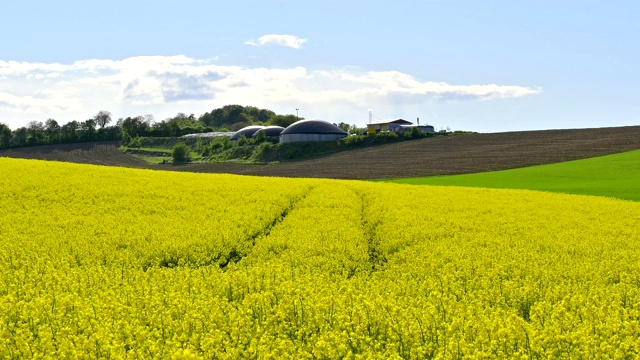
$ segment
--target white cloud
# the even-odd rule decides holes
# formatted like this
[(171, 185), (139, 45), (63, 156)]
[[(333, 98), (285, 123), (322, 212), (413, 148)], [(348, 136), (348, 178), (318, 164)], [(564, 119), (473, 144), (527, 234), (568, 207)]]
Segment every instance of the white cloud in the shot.
[(248, 41), (244, 44), (255, 46), (276, 45), (290, 47), (296, 49), (300, 49), (304, 43), (305, 43), (309, 40), (290, 35), (269, 34), (260, 37), (257, 41)]
[(366, 120), (368, 107), (400, 109), (451, 100), (460, 101), (515, 98), (538, 93), (542, 90), (519, 86), (506, 86), (493, 84), (475, 85), (453, 85), (441, 82), (423, 82), (408, 74), (396, 71), (359, 72), (352, 69), (336, 70), (309, 70), (303, 67), (283, 68), (247, 68), (236, 66), (220, 66), (209, 61), (192, 59), (185, 56), (152, 56), (128, 58), (121, 60), (85, 60), (67, 64), (52, 64), (0, 61), (0, 122), (8, 123), (13, 129), (32, 120), (43, 120), (52, 117), (62, 123), (89, 118), (100, 110), (109, 110), (116, 116), (133, 116), (151, 113), (160, 119), (182, 112), (199, 114), (229, 104), (252, 105), (271, 109), (277, 112), (291, 113), (296, 108), (304, 109), (304, 116), (311, 117), (328, 116), (337, 120), (358, 117), (362, 123)]

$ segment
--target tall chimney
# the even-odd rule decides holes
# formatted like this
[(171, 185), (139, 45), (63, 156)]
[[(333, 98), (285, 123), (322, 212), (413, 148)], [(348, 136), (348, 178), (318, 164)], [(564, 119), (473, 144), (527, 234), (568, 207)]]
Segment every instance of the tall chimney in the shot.
[(419, 116), (417, 119), (417, 125), (420, 125)]

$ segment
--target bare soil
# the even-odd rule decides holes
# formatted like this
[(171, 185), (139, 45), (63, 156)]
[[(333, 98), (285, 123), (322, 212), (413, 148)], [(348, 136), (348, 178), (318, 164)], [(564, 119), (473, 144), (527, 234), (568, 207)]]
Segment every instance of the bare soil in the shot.
[(217, 173), (226, 173), (267, 176), (337, 178), (346, 179), (368, 179), (447, 175), (501, 170), (587, 158), (640, 149), (640, 126), (625, 127), (534, 131), (476, 134), (428, 138), (347, 151), (305, 160), (275, 164), (257, 165), (230, 163), (218, 163), (178, 165), (151, 165), (136, 157), (125, 154), (119, 150), (117, 142), (34, 147), (0, 151), (0, 156), (41, 159), (164, 170)]
[(142, 159), (126, 154), (119, 149), (120, 145), (120, 141), (114, 141), (110, 142), (98, 142), (40, 146), (19, 148), (6, 150), (0, 150), (0, 157), (6, 157), (48, 160), (91, 164), (140, 168), (149, 168), (149, 164)]

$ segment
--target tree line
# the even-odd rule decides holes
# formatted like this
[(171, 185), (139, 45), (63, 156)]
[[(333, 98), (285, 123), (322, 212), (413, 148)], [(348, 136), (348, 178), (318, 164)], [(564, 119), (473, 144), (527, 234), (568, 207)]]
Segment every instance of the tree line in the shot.
[(219, 131), (235, 131), (246, 126), (255, 125), (276, 125), (285, 127), (300, 119), (294, 115), (280, 115), (268, 109), (261, 109), (251, 106), (228, 105), (205, 113), (198, 117), (192, 114), (179, 113), (175, 116), (158, 122), (150, 115), (120, 118), (114, 123), (111, 112), (105, 111), (99, 111), (93, 118), (82, 121), (71, 121), (61, 126), (55, 119), (49, 118), (45, 122), (37, 121), (31, 121), (25, 126), (13, 130), (5, 124), (0, 123), (0, 149), (19, 147), (83, 142), (128, 140), (138, 137), (176, 137), (188, 134)]

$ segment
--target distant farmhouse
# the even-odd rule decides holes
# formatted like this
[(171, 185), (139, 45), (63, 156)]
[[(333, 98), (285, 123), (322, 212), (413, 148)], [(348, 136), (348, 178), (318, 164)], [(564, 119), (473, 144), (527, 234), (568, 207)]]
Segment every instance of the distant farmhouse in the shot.
[(412, 122), (402, 119), (398, 119), (394, 120), (384, 120), (372, 122), (367, 125), (368, 133), (372, 135), (382, 131), (382, 132), (387, 131), (391, 131), (403, 125), (407, 126), (408, 125), (412, 125)]
[(422, 132), (435, 132), (434, 126), (428, 125), (415, 125), (411, 122), (403, 119), (397, 119), (395, 120), (385, 120), (373, 122), (367, 124), (367, 130), (368, 134), (373, 135), (380, 132), (392, 131), (399, 132), (406, 132), (411, 131), (412, 128), (416, 128)]

